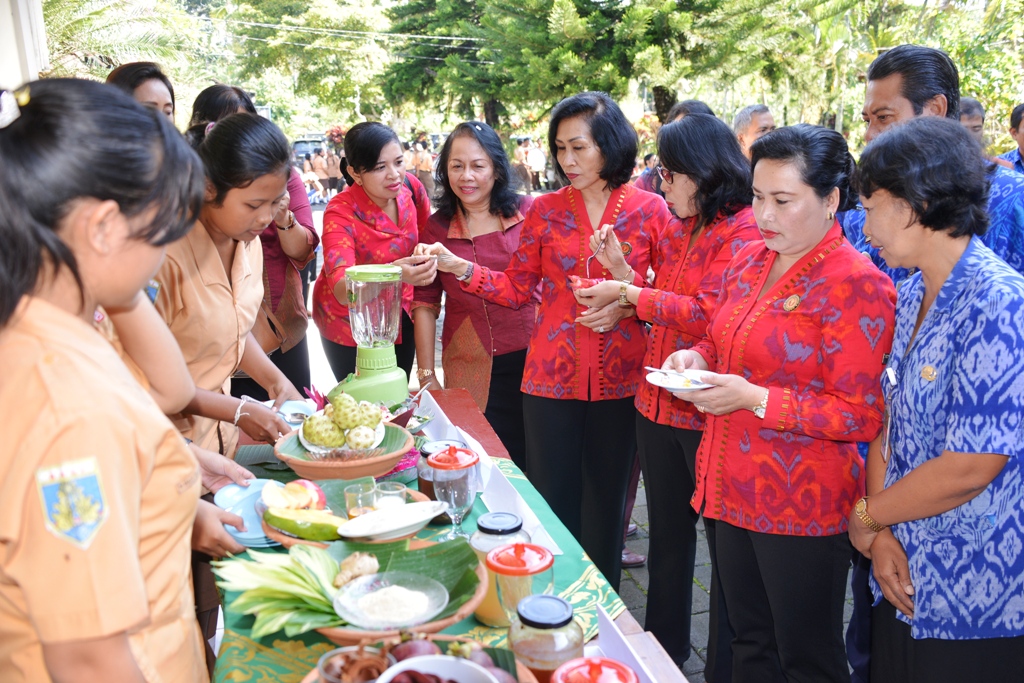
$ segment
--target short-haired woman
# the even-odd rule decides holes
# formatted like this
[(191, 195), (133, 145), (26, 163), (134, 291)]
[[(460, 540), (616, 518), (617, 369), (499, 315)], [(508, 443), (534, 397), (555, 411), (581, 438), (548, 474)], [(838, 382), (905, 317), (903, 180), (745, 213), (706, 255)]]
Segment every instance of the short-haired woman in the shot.
[(405, 158), (397, 136), (393, 130), (380, 123), (365, 122), (354, 125), (345, 135), (344, 146), (347, 166), (344, 171), (348, 187), (331, 201), (324, 214), (322, 241), (324, 264), (313, 291), (314, 321), (319, 329), (325, 354), (336, 379), (342, 380), (356, 369), (356, 344), (351, 332), (346, 292), (345, 271), (351, 265), (393, 263), (403, 268), (402, 322), (396, 346), (397, 364), (409, 375), (414, 360), (415, 343), (411, 313), (414, 286), (422, 286), (433, 282), (437, 266), (433, 259), (410, 258), (417, 243), (420, 225), (425, 225), (429, 215), (429, 204), (417, 203), (406, 179)]
[[(644, 283), (653, 247), (671, 217), (663, 199), (628, 185), (637, 151), (637, 136), (617, 105), (605, 93), (587, 92), (564, 99), (552, 111), (548, 137), (551, 154), (570, 186), (536, 199), (525, 220), (520, 245), (504, 272), (494, 271), (453, 255), (440, 243), (421, 249), (440, 255), (439, 269), (455, 274), (465, 291), (513, 309), (529, 302), (540, 284), (541, 299), (528, 350), (523, 381), (527, 474), (554, 511), (578, 540), (613, 587), (619, 583), (627, 481), (635, 454), (635, 424), (632, 398), (643, 378), (643, 358), (646, 348), (645, 328), (630, 306), (614, 304), (595, 310), (576, 302), (569, 278), (602, 277), (638, 285)], [(610, 223), (626, 256), (625, 266), (612, 272), (594, 259), (590, 236)]]
[[(430, 286), (416, 288), (413, 310), (415, 323), (419, 386), (442, 386), (434, 374), (436, 323), (444, 293), (445, 323), (442, 338), (442, 360), (445, 386), (467, 388), (515, 462), (520, 468), (526, 469), (521, 384), (525, 365), (526, 351), (536, 315), (536, 296), (516, 309), (490, 303), (463, 290), (453, 274), (441, 273)], [(515, 193), (513, 171), (498, 134), (485, 123), (472, 121), (459, 124), (446, 140), (438, 157), (436, 187), (440, 188), (436, 210), (420, 235), (421, 244), (439, 243), (458, 256), (495, 270), (505, 270), (519, 245), (524, 218), (533, 201), (530, 196)]]
[(664, 365), (670, 370), (698, 369), (712, 388), (675, 394), (708, 415), (698, 455), (694, 508), (716, 521), (714, 565), (717, 569), (735, 636), (732, 647), (734, 681), (850, 681), (843, 638), (843, 613), (850, 557), (846, 520), (859, 494), (863, 463), (856, 444), (873, 439), (882, 428), (880, 372), (892, 338), (895, 292), (892, 282), (845, 241), (834, 213), (857, 200), (849, 185), (855, 166), (842, 135), (822, 127), (801, 124), (769, 133), (752, 144), (753, 210), (763, 240), (741, 249), (724, 272), (721, 295), (703, 340), (694, 349), (675, 352)]
[(1024, 482), (1022, 426), (1024, 411), (1024, 279), (981, 242), (986, 226), (987, 165), (967, 132), (954, 121), (924, 116), (880, 134), (865, 150), (857, 176), (866, 217), (864, 233), (890, 266), (917, 270), (899, 289), (893, 347), (883, 379), (887, 417), (884, 434), (870, 445), (867, 468), (867, 493), (849, 517), (851, 541), (873, 562), (875, 605), (872, 616), (871, 678), (872, 682), (1001, 681), (1018, 680), (1024, 667)]

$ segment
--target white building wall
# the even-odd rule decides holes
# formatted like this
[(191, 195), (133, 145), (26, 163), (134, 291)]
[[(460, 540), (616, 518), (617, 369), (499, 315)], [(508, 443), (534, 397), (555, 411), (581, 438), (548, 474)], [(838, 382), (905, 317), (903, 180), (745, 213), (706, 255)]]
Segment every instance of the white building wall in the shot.
[(44, 26), (41, 0), (0, 0), (0, 88), (10, 89), (37, 78), (40, 72), (49, 68), (48, 54)]

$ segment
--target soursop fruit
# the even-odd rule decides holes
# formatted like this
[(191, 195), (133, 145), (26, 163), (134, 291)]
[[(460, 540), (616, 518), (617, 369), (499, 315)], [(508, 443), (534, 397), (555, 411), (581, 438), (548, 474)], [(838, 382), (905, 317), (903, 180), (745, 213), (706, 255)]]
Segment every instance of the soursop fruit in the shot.
[(375, 430), (362, 424), (351, 429), (347, 433), (346, 440), (349, 448), (354, 449), (367, 449), (372, 447), (376, 437)]
[(355, 399), (350, 394), (344, 393), (340, 393), (332, 402), (333, 409), (332, 414), (332, 418), (335, 424), (342, 430), (347, 430), (361, 424), (359, 411), (359, 407)]
[(323, 415), (315, 415), (306, 419), (303, 424), (303, 436), (309, 443), (330, 448), (337, 448), (344, 447), (346, 443), (346, 437), (344, 431), (335, 424), (330, 417)]
[(363, 425), (371, 429), (376, 429), (377, 425), (381, 422), (382, 416), (380, 408), (366, 401), (361, 401), (358, 406), (358, 424)]

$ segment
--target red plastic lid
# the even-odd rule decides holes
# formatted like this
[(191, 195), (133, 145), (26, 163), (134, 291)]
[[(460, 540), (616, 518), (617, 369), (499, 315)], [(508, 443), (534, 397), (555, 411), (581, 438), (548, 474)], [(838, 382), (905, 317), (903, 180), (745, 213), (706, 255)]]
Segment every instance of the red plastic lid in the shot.
[(618, 661), (603, 657), (590, 657), (571, 660), (557, 668), (551, 678), (551, 683), (639, 683), (637, 675), (626, 665)]
[(490, 551), (486, 557), (486, 564), (489, 569), (499, 574), (509, 576), (525, 576), (538, 574), (552, 567), (554, 560), (553, 554), (545, 548), (536, 544), (517, 543), (501, 546)]
[(479, 463), (479, 456), (471, 450), (450, 446), (444, 450), (429, 456), (427, 459), (428, 464), (435, 469), (448, 470), (456, 470), (469, 468)]

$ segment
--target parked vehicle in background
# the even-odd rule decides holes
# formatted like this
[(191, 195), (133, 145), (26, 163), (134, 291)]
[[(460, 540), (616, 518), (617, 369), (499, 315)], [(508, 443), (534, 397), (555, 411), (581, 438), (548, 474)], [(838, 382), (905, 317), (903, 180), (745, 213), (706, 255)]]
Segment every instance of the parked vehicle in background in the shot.
[(311, 133), (306, 133), (294, 140), (292, 144), (293, 162), (301, 169), (303, 160), (306, 154), (313, 156), (316, 150), (325, 148), (326, 144), (326, 138), (323, 134)]

